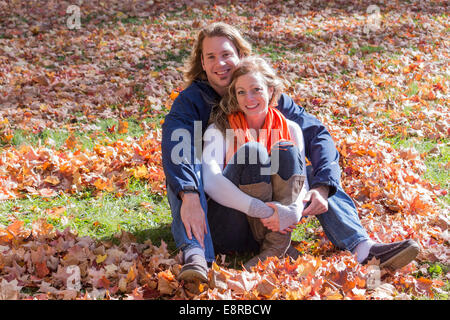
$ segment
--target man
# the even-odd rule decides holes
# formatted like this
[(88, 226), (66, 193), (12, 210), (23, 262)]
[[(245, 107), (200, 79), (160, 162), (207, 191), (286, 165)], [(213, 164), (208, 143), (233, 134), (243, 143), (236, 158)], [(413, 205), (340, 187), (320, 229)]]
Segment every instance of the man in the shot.
[[(163, 165), (167, 181), (167, 190), (173, 218), (172, 231), (177, 247), (183, 250), (184, 264), (179, 276), (180, 280), (188, 281), (194, 279), (207, 280), (207, 262), (214, 262), (215, 252), (211, 232), (230, 225), (237, 230), (246, 230), (242, 220), (229, 222), (225, 216), (208, 224), (211, 212), (207, 212), (207, 198), (203, 189), (201, 159), (202, 136), (208, 124), (211, 108), (218, 102), (230, 83), (232, 73), (241, 58), (251, 54), (251, 46), (235, 28), (223, 23), (214, 23), (201, 30), (198, 35), (185, 73), (186, 89), (179, 94), (163, 124), (162, 147)], [(420, 248), (413, 240), (408, 240), (387, 244), (373, 242), (361, 224), (355, 207), (351, 199), (345, 193), (340, 185), (339, 154), (329, 133), (320, 121), (295, 104), (291, 98), (283, 94), (278, 102), (277, 108), (289, 119), (299, 124), (304, 134), (306, 156), (311, 162), (308, 172), (309, 191), (304, 201), (310, 203), (302, 215), (316, 215), (329, 240), (340, 249), (348, 250), (356, 254), (359, 262), (364, 263), (374, 257), (380, 260), (380, 266), (395, 269), (406, 265), (416, 257)], [(237, 231), (230, 235), (231, 240), (240, 242), (244, 246), (252, 240), (248, 238), (249, 228), (247, 234)], [(299, 254), (293, 247), (287, 252), (293, 258)]]

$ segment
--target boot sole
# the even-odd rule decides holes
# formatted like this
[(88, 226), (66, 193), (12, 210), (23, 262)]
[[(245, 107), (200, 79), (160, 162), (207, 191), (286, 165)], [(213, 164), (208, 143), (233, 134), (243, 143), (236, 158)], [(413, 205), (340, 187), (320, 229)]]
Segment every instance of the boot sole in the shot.
[(405, 266), (415, 259), (419, 252), (420, 248), (416, 245), (413, 245), (406, 248), (386, 261), (380, 265), (381, 268), (385, 267), (394, 270), (399, 269)]
[(178, 277), (178, 280), (182, 280), (186, 282), (191, 282), (197, 280), (201, 281), (202, 282), (207, 282), (208, 279), (207, 278), (205, 275), (198, 271), (190, 269), (191, 270), (185, 270), (180, 273)]

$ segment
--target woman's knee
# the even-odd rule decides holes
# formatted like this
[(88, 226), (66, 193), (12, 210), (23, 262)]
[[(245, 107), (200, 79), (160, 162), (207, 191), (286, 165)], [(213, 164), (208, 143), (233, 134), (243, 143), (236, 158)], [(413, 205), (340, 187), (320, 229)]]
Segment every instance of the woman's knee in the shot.
[(257, 142), (252, 141), (244, 144), (237, 150), (236, 155), (237, 164), (252, 165), (258, 164), (263, 165), (267, 164), (269, 161), (269, 156), (266, 148), (261, 144)]
[(272, 174), (279, 174), (283, 179), (287, 179), (294, 174), (301, 174), (303, 171), (304, 164), (299, 150), (297, 146), (291, 142), (287, 141), (281, 141), (276, 144), (272, 147), (271, 154)]
[(225, 175), (227, 175), (229, 171), (234, 171), (238, 172), (238, 185), (265, 182), (270, 183), (270, 158), (265, 147), (256, 142), (248, 142), (240, 147), (233, 158), (235, 162), (223, 172), (227, 171)]

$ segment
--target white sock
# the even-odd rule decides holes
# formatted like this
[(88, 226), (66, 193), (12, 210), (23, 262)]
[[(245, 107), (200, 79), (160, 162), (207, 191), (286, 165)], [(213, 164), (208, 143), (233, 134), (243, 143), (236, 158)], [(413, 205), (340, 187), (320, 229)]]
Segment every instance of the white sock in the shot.
[(199, 247), (191, 247), (193, 248), (189, 248), (184, 251), (183, 250), (184, 258), (184, 262), (186, 262), (188, 258), (192, 255), (196, 254), (200, 255), (204, 257), (205, 256), (204, 249), (203, 249)]
[(366, 259), (369, 254), (369, 251), (372, 245), (376, 243), (371, 240), (364, 240), (357, 245), (353, 251), (353, 254), (356, 254), (357, 261), (360, 263)]

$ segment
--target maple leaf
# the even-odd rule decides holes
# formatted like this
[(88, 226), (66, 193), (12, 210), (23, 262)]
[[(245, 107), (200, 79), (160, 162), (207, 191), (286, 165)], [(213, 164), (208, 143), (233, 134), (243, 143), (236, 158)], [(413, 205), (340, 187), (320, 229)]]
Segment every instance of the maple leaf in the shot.
[(31, 232), (28, 230), (24, 228), (24, 222), (19, 220), (15, 220), (14, 222), (7, 227), (6, 231), (13, 237), (17, 239), (22, 239), (27, 238), (30, 234)]
[(165, 270), (167, 271), (162, 271), (158, 273), (157, 277), (158, 279), (158, 286), (157, 288), (160, 293), (163, 294), (171, 295), (177, 289), (179, 285), (178, 282), (170, 270)]
[(277, 285), (271, 281), (266, 277), (263, 277), (262, 281), (257, 285), (256, 289), (258, 292), (260, 294), (270, 299), (277, 288)]
[(55, 176), (48, 176), (48, 177), (44, 179), (44, 181), (49, 183), (53, 185), (54, 186), (59, 184), (60, 182), (59, 178)]
[(78, 142), (76, 137), (72, 134), (65, 140), (65, 146), (69, 149), (74, 149), (76, 146)]
[(50, 272), (50, 271), (47, 266), (47, 264), (44, 260), (43, 262), (37, 263), (35, 265), (36, 274), (39, 278), (43, 278), (49, 274)]
[(52, 232), (54, 228), (52, 224), (47, 223), (47, 222), (43, 217), (39, 219), (32, 222), (32, 235), (37, 238), (44, 237), (50, 237)]

